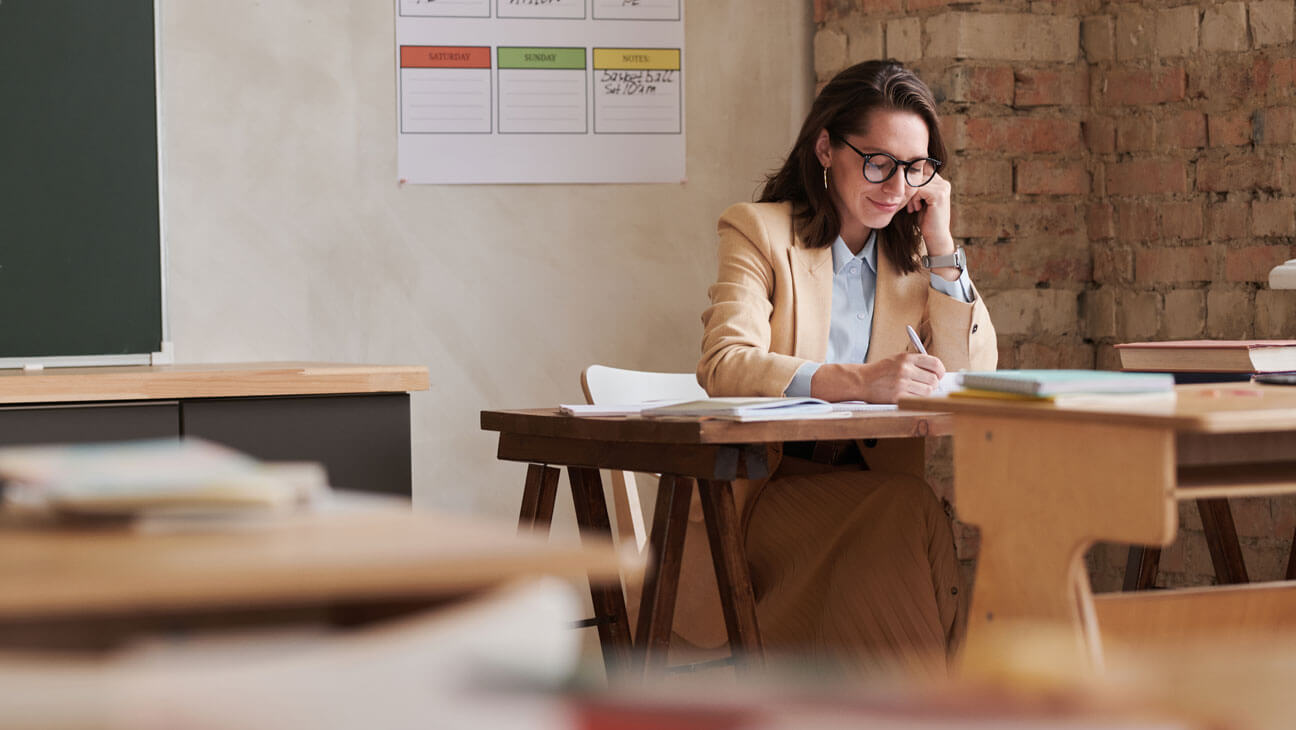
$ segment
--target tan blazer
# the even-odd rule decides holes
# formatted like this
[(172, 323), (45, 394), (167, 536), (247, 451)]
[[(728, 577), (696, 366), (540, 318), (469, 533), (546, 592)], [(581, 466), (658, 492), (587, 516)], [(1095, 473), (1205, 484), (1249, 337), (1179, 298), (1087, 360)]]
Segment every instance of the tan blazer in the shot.
[[(823, 362), (826, 355), (831, 313), (833, 272), (831, 247), (807, 249), (796, 234), (788, 203), (739, 203), (726, 210), (719, 221), (719, 270), (716, 283), (708, 289), (711, 305), (703, 314), (702, 354), (697, 370), (698, 381), (711, 396), (781, 396), (799, 367), (807, 361)], [(914, 326), (929, 353), (941, 359), (947, 370), (993, 370), (997, 363), (996, 334), (981, 297), (973, 290), (973, 303), (965, 303), (933, 290), (926, 270), (901, 276), (880, 247), (873, 324), (867, 361), (872, 362), (905, 352), (909, 344), (904, 325)], [(695, 502), (686, 542), (675, 625), (675, 631), (696, 646), (719, 647), (726, 639), (700, 506)], [(742, 480), (733, 484), (736, 506), (745, 523), (747, 508), (765, 480)], [(782, 446), (770, 448), (770, 472), (778, 467)]]

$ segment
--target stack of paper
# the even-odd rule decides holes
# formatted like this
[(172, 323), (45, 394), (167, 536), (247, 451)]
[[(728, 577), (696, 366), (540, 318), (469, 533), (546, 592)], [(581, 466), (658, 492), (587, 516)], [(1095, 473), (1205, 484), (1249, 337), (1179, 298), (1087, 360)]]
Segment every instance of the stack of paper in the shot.
[(1061, 397), (1100, 395), (1162, 395), (1173, 396), (1174, 379), (1170, 374), (1150, 373), (1134, 373), (1086, 370), (1003, 370), (988, 372), (963, 372), (962, 390), (952, 392), (951, 396), (1040, 400), (1056, 400)]
[(169, 513), (260, 510), (281, 508), (312, 500), (328, 490), (322, 465), (308, 463), (266, 464), (226, 447), (196, 439), (168, 439), (111, 443), (0, 448), (0, 481), (4, 482), (4, 505), (7, 510), (60, 514), (109, 516), (164, 512)]

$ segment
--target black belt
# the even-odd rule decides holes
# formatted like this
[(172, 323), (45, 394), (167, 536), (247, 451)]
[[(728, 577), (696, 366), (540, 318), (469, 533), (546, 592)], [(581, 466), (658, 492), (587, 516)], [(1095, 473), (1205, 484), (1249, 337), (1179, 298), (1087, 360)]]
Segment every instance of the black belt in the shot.
[(788, 456), (810, 460), (818, 463), (836, 466), (858, 464), (864, 469), (868, 468), (867, 463), (859, 449), (857, 442), (851, 440), (839, 441), (822, 440), (818, 441), (794, 441), (784, 442), (783, 453)]

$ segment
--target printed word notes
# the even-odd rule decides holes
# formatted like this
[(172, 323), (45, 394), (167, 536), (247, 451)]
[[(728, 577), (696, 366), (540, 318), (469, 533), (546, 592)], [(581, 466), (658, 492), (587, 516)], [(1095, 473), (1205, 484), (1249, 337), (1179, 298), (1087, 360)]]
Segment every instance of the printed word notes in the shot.
[(595, 48), (593, 64), (595, 70), (594, 117), (594, 133), (677, 134), (682, 130), (682, 84), (680, 74), (680, 51), (676, 49), (619, 49)]
[(403, 46), (400, 55), (401, 132), (406, 133), (488, 133), (492, 132), (490, 48), (486, 47)]

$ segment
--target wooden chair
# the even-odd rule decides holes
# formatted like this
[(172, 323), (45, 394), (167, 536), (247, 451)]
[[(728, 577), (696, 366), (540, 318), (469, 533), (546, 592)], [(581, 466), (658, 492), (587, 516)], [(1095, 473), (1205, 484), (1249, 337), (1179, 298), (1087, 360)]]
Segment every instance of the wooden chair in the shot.
[[(592, 364), (581, 373), (582, 389), (588, 404), (624, 404), (655, 400), (684, 400), (707, 398), (706, 391), (698, 384), (694, 373), (670, 373), (628, 370)], [(647, 534), (640, 496), (640, 486), (634, 472), (610, 471), (609, 476), (614, 506), (616, 539), (620, 544), (633, 545), (642, 554), (647, 542)], [(639, 601), (643, 588), (643, 575), (622, 577), (629, 623), (632, 633), (636, 629)]]

